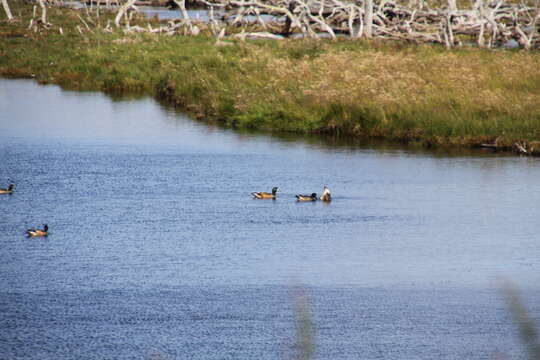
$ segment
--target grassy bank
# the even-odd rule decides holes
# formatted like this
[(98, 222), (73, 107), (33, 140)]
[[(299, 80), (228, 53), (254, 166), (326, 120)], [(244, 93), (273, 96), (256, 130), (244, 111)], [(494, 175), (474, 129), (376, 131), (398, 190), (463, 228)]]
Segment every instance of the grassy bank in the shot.
[[(540, 54), (520, 51), (491, 51), (474, 48), (448, 51), (437, 46), (342, 40), (337, 42), (288, 40), (280, 41), (236, 42), (229, 46), (216, 46), (214, 37), (207, 34), (196, 37), (168, 36), (149, 34), (125, 34), (118, 29), (110, 33), (100, 29), (112, 15), (102, 13), (99, 20), (93, 17), (92, 32), (85, 30), (78, 15), (88, 20), (84, 13), (66, 9), (49, 9), (49, 20), (54, 26), (36, 32), (27, 30), (32, 8), (14, 3), (12, 10), (22, 21), (12, 23), (0, 22), (0, 75), (7, 77), (35, 77), (39, 82), (59, 84), (70, 89), (146, 94), (158, 97), (179, 107), (200, 118), (221, 122), (237, 127), (303, 133), (336, 133), (356, 136), (384, 138), (427, 145), (452, 145), (473, 146), (496, 141), (499, 146), (509, 148), (518, 140), (533, 144), (540, 139)], [(76, 28), (78, 24), (84, 30), (82, 35)]]

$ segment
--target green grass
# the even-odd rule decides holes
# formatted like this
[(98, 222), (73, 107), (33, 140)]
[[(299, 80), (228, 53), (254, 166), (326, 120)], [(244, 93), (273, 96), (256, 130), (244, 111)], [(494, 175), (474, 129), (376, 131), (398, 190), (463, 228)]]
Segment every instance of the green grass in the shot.
[[(49, 10), (52, 28), (36, 32), (26, 30), (32, 8), (13, 2), (13, 12), (23, 20), (15, 23), (0, 22), (0, 75), (8, 77), (34, 77), (41, 83), (56, 83), (66, 88), (80, 90), (100, 90), (111, 94), (124, 93), (155, 96), (200, 118), (240, 128), (257, 129), (279, 132), (326, 133), (410, 141), (432, 146), (449, 145), (472, 146), (497, 140), (499, 146), (510, 147), (516, 141), (533, 142), (540, 139), (540, 54), (534, 52), (463, 49), (448, 51), (439, 46), (421, 46), (394, 42), (341, 40), (336, 42), (299, 40), (236, 42), (231, 46), (216, 47), (214, 38), (205, 29), (200, 37), (166, 36), (147, 34), (126, 35), (119, 30), (109, 33), (97, 28), (82, 35), (74, 28), (81, 23), (75, 11), (55, 8)], [(114, 15), (102, 12), (99, 22), (103, 25)], [(64, 36), (60, 35), (58, 27), (63, 28)]]

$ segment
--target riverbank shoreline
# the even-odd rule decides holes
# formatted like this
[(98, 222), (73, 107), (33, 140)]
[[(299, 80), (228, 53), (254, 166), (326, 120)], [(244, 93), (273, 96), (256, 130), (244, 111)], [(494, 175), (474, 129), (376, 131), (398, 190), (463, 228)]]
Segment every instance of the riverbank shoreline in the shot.
[[(104, 26), (114, 18), (114, 13), (101, 12), (99, 19), (78, 10), (63, 8), (49, 8), (49, 25), (29, 30), (26, 19), (32, 18), (32, 7), (17, 4), (18, 21), (0, 23), (0, 76), (16, 78), (27, 77), (73, 90), (94, 90), (112, 94), (138, 94), (152, 96), (205, 121), (216, 122), (230, 127), (284, 133), (325, 134), (370, 139), (380, 139), (428, 147), (487, 147), (497, 151), (524, 151), (531, 155), (540, 154), (540, 54), (536, 52), (471, 49), (446, 50), (442, 47), (391, 42), (339, 40), (335, 42), (307, 40), (256, 41), (244, 42), (237, 40), (218, 45), (208, 29), (203, 29), (200, 36), (172, 36), (131, 33)], [(153, 23), (142, 16), (132, 22), (141, 26)], [(81, 18), (90, 26), (82, 26)]]

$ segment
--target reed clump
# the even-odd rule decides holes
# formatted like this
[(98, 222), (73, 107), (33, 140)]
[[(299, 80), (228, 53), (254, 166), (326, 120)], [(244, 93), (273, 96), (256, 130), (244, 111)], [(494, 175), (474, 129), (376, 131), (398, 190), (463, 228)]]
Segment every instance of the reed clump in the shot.
[[(127, 34), (120, 30), (104, 31), (98, 25), (83, 33), (75, 28), (80, 24), (79, 11), (63, 8), (50, 8), (49, 16), (52, 27), (37, 32), (28, 30), (26, 21), (0, 23), (0, 75), (8, 77), (34, 77), (42, 83), (55, 83), (71, 89), (105, 91), (111, 93), (135, 93), (156, 96), (198, 117), (236, 127), (302, 133), (328, 133), (419, 142), (428, 146), (456, 145), (463, 146), (478, 146), (484, 143), (494, 143), (499, 148), (510, 148), (517, 142), (530, 144), (540, 140), (540, 54), (536, 52), (492, 50), (473, 48), (446, 50), (440, 46), (418, 45), (365, 40), (361, 41), (342, 40), (334, 42), (307, 40), (255, 41), (250, 42), (230, 41), (231, 46), (215, 46), (216, 38), (206, 28), (196, 37), (149, 34)], [(16, 2), (15, 11), (21, 19), (31, 16), (32, 8)], [(115, 14), (102, 11), (99, 21), (104, 25)], [(140, 18), (132, 21), (145, 26), (148, 20)], [(58, 30), (62, 26), (63, 36)]]

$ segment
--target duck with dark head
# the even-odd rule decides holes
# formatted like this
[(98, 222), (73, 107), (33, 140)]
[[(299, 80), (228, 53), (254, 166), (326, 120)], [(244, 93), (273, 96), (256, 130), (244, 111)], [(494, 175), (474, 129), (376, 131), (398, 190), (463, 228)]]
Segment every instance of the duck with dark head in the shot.
[(26, 231), (26, 235), (29, 237), (44, 237), (48, 236), (48, 225), (46, 224), (45, 223), (43, 229), (29, 229)]
[(317, 194), (315, 193), (310, 194), (312, 195), (307, 195), (301, 194), (295, 195), (296, 199), (300, 202), (313, 201), (317, 201)]
[(7, 188), (0, 188), (0, 194), (12, 194), (14, 189), (14, 184), (10, 184)]
[(274, 186), (271, 193), (265, 192), (252, 192), (251, 195), (252, 195), (254, 199), (276, 199), (277, 192), (279, 191), (279, 188)]

